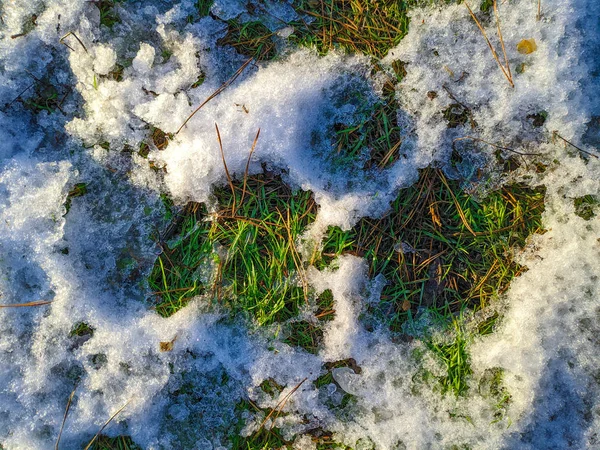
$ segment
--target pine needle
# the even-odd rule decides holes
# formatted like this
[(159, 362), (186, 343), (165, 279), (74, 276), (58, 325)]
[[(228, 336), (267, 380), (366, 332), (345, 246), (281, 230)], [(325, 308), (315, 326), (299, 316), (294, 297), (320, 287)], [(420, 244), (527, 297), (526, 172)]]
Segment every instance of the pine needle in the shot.
[(47, 301), (43, 300), (45, 301), (36, 301), (24, 303), (12, 304), (0, 304), (0, 308), (4, 308), (23, 307), (27, 307), (40, 306), (52, 303), (52, 301)]

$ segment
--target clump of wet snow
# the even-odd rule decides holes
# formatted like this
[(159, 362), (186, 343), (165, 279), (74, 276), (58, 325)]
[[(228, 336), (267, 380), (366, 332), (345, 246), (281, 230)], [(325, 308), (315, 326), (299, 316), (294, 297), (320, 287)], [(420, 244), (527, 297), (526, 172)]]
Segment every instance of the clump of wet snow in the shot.
[[(239, 78), (203, 107), (162, 151), (152, 146), (152, 127), (175, 134), (189, 114), (239, 69), (245, 58), (217, 44), (227, 25), (210, 16), (190, 25), (186, 18), (195, 11), (192, 0), (166, 7), (161, 1), (124, 3), (118, 8), (121, 22), (110, 29), (100, 26), (98, 8), (89, 2), (27, 1), (2, 5), (0, 36), (0, 302), (6, 304), (45, 300), (53, 302), (36, 308), (0, 308), (0, 444), (5, 448), (47, 448), (54, 445), (70, 392), (76, 391), (61, 441), (65, 448), (84, 446), (113, 413), (127, 405), (105, 432), (130, 435), (144, 448), (229, 447), (231, 433), (238, 433), (236, 405), (244, 398), (267, 410), (281, 407), (285, 415), (246, 412), (244, 434), (275, 425), (298, 448), (316, 448), (307, 433), (317, 430), (331, 431), (336, 441), (358, 448), (446, 448), (457, 444), (477, 448), (595, 448), (600, 440), (598, 348), (600, 213), (587, 219), (577, 215), (576, 198), (600, 198), (600, 164), (585, 132), (600, 109), (591, 92), (598, 90), (597, 34), (586, 40), (599, 13), (596, 2), (545, 0), (539, 22), (535, 2), (520, 1), (499, 5), (502, 31), (516, 87), (509, 86), (463, 4), (413, 10), (409, 34), (382, 63), (404, 62), (407, 74), (397, 88), (399, 121), (403, 128), (401, 158), (389, 169), (374, 173), (351, 166), (336, 167), (329, 155), (334, 124), (359, 122), (365, 106), (377, 101), (379, 82), (368, 59), (335, 53), (320, 58), (310, 51), (290, 49), (276, 61), (249, 65)], [(343, 255), (325, 269), (308, 268), (308, 281), (313, 292), (332, 291), (335, 317), (323, 325), (324, 339), (315, 356), (238, 322), (200, 296), (170, 318), (161, 318), (144, 302), (149, 290), (143, 282), (160, 250), (153, 240), (155, 230), (167, 226), (159, 196), (166, 193), (179, 202), (209, 202), (213, 187), (227, 182), (214, 123), (219, 127), (225, 160), (232, 174), (242, 176), (257, 129), (262, 129), (249, 171), (277, 170), (292, 187), (312, 191), (320, 211), (303, 245), (310, 248), (331, 224), (350, 229), (362, 216), (382, 216), (398, 190), (416, 180), (418, 170), (434, 163), (454, 177), (473, 170), (448, 164), (454, 149), (476, 168), (492, 170), (497, 147), (507, 157), (517, 152), (538, 154), (538, 167), (526, 163), (512, 175), (515, 180), (546, 187), (545, 234), (534, 237), (519, 259), (529, 270), (513, 282), (499, 309), (503, 316), (494, 334), (470, 339), (472, 377), (465, 398), (441, 394), (436, 380), (447, 371), (427, 348), (426, 338), (449, 343), (454, 336), (433, 325), (429, 311), (421, 311), (404, 329), (410, 339), (400, 342), (382, 327), (368, 331), (360, 318), (365, 307), (376, 300), (386, 279), (368, 276), (364, 259)], [(241, 1), (215, 1), (211, 11), (216, 17), (250, 20), (261, 14), (292, 20), (296, 15), (288, 2), (266, 2), (250, 13)], [(54, 113), (25, 109), (24, 101), (35, 100), (40, 82), (72, 87)], [(488, 378), (498, 372), (509, 398), (501, 407)], [(493, 45), (499, 48), (494, 20), (479, 14)], [(84, 322), (94, 332), (82, 339), (72, 337), (73, 326)], [(516, 48), (523, 39), (535, 39), (537, 49), (527, 55)], [(86, 183), (86, 194), (66, 201), (76, 183)], [(269, 394), (259, 386), (270, 379), (283, 388)], [(152, 148), (147, 159), (134, 152), (144, 140)], [(330, 372), (333, 381), (320, 387), (318, 380)], [(285, 29), (280, 19), (272, 21), (271, 30)], [(558, 135), (585, 151), (566, 144)]]

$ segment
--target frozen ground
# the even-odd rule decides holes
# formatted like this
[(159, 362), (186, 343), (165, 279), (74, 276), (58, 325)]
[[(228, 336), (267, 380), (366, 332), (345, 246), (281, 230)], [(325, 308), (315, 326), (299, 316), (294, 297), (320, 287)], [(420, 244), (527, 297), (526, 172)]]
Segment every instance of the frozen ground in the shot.
[[(119, 4), (120, 22), (111, 29), (100, 25), (99, 9), (85, 0), (21, 1), (0, 3), (0, 304), (47, 300), (48, 306), (0, 309), (0, 445), (7, 449), (45, 449), (54, 447), (70, 392), (77, 389), (61, 440), (61, 448), (82, 448), (115, 411), (128, 404), (105, 432), (130, 435), (142, 448), (225, 448), (235, 421), (235, 404), (248, 397), (262, 408), (273, 408), (306, 378), (285, 404), (286, 415), (275, 419), (284, 436), (306, 450), (313, 445), (304, 433), (316, 427), (334, 432), (335, 439), (357, 449), (480, 448), (600, 448), (600, 324), (600, 212), (587, 220), (576, 214), (576, 199), (588, 195), (600, 200), (599, 119), (600, 4), (593, 0), (542, 0), (542, 20), (536, 20), (537, 1), (509, 0), (499, 6), (503, 34), (515, 86), (511, 88), (463, 4), (413, 10), (409, 35), (381, 62), (385, 68), (400, 59), (408, 74), (397, 87), (399, 121), (403, 126), (402, 158), (381, 173), (330, 167), (328, 138), (335, 123), (359, 120), (360, 105), (377, 100), (384, 74), (374, 76), (369, 58), (331, 53), (323, 57), (285, 45), (286, 28), (274, 19), (269, 26), (279, 34), (282, 58), (249, 66), (234, 83), (200, 110), (163, 152), (152, 148), (148, 159), (122, 149), (148, 139), (151, 125), (175, 133), (188, 115), (236, 71), (246, 59), (216, 42), (225, 32), (224, 23), (210, 16), (189, 24), (195, 2), (129, 1)], [(316, 356), (290, 347), (208, 308), (200, 297), (166, 320), (148, 308), (146, 278), (158, 254), (152, 232), (166, 225), (159, 194), (168, 193), (177, 203), (210, 201), (210, 187), (227, 182), (213, 124), (218, 123), (230, 172), (242, 174), (257, 129), (262, 130), (249, 172), (260, 173), (262, 163), (281, 172), (293, 187), (313, 191), (320, 210), (305, 239), (318, 241), (329, 224), (349, 228), (361, 217), (383, 215), (394, 196), (417, 179), (418, 169), (433, 165), (444, 168), (449, 177), (478, 166), (495, 185), (504, 182), (492, 163), (495, 147), (469, 138), (453, 145), (472, 166), (458, 169), (448, 164), (454, 139), (468, 135), (522, 153), (535, 153), (514, 177), (533, 186), (546, 186), (545, 234), (534, 237), (519, 259), (528, 269), (499, 301), (505, 318), (497, 331), (471, 344), (472, 385), (467, 398), (446, 397), (417, 381), (424, 367), (432, 373), (444, 373), (419, 340), (399, 344), (384, 330), (367, 331), (358, 318), (365, 303), (372, 300), (381, 280), (369, 280), (363, 260), (345, 255), (323, 272), (309, 267), (308, 280), (314, 292), (333, 291), (336, 316), (327, 326), (323, 345)], [(500, 420), (481, 383), (492, 370), (502, 369), (511, 401)], [(318, 389), (313, 383), (322, 373), (324, 363), (353, 358), (363, 371), (337, 370), (335, 383)], [(458, 100), (471, 108), (473, 122), (449, 129), (440, 112)], [(245, 1), (216, 0), (213, 17), (248, 19)], [(33, 112), (30, 106), (48, 84), (55, 87), (61, 110)], [(270, 14), (290, 21), (296, 15), (288, 3), (265, 2)], [(351, 414), (335, 415), (342, 389), (356, 397)], [(81, 321), (95, 328), (92, 338), (75, 340), (68, 334)], [(86, 182), (88, 194), (73, 199), (66, 215), (66, 194), (79, 182)], [(285, 389), (273, 398), (257, 387), (270, 377)], [(525, 55), (516, 50), (522, 39), (535, 39), (537, 50)], [(258, 428), (264, 417), (247, 415), (244, 433)], [(494, 47), (500, 49), (494, 22), (483, 24)], [(105, 76), (126, 60), (121, 82)], [(541, 113), (547, 118), (541, 127), (532, 126), (532, 117)], [(161, 352), (159, 344), (176, 338), (172, 351)], [(168, 168), (163, 178), (148, 165)], [(545, 164), (546, 171), (536, 171), (533, 159)], [(567, 145), (554, 132), (584, 150)], [(192, 87), (202, 74), (205, 83)]]

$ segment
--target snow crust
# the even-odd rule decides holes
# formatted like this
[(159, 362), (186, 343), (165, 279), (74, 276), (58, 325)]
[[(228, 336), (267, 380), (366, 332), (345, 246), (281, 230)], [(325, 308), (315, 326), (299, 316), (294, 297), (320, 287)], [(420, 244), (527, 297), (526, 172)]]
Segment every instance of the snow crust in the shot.
[[(188, 24), (195, 2), (127, 2), (118, 5), (121, 22), (110, 29), (100, 25), (99, 10), (88, 1), (23, 1), (2, 3), (0, 29), (0, 284), (1, 304), (47, 300), (53, 303), (37, 308), (0, 308), (0, 445), (7, 449), (45, 449), (54, 446), (70, 392), (76, 392), (61, 440), (61, 448), (84, 446), (112, 414), (127, 404), (105, 433), (130, 435), (143, 448), (225, 448), (236, 421), (235, 404), (248, 397), (262, 408), (275, 408), (288, 396), (283, 415), (266, 421), (265, 427), (276, 426), (299, 448), (315, 448), (306, 433), (314, 429), (330, 430), (339, 442), (358, 448), (399, 449), (442, 448), (597, 448), (600, 444), (600, 363), (597, 357), (600, 310), (600, 210), (588, 221), (576, 215), (575, 199), (588, 195), (600, 200), (600, 161), (588, 153), (597, 153), (600, 4), (591, 0), (544, 0), (542, 20), (536, 21), (537, 2), (518, 0), (500, 5), (501, 26), (516, 87), (506, 81), (463, 4), (413, 10), (409, 34), (381, 63), (391, 71), (393, 62), (403, 61), (407, 74), (397, 88), (399, 122), (403, 125), (402, 157), (389, 169), (372, 173), (357, 166), (337, 168), (328, 158), (334, 124), (362, 120), (364, 108), (376, 103), (381, 83), (367, 58), (331, 53), (324, 57), (290, 47), (274, 62), (249, 65), (234, 83), (205, 105), (161, 152), (151, 143), (151, 126), (174, 134), (189, 114), (235, 73), (245, 59), (217, 43), (227, 26), (210, 16)], [(344, 255), (322, 271), (309, 267), (308, 280), (315, 293), (332, 290), (336, 317), (325, 326), (323, 344), (315, 356), (244, 324), (225, 320), (226, 312), (209, 309), (201, 296), (167, 320), (147, 308), (148, 287), (143, 283), (159, 251), (151, 238), (155, 228), (165, 227), (159, 195), (165, 191), (178, 202), (211, 202), (211, 189), (226, 182), (214, 124), (218, 125), (229, 171), (241, 175), (258, 128), (261, 132), (249, 171), (276, 170), (295, 188), (313, 191), (320, 212), (304, 241), (317, 245), (328, 225), (350, 228), (362, 217), (384, 215), (392, 198), (417, 179), (418, 169), (433, 165), (442, 166), (448, 175), (468, 177), (479, 167), (493, 186), (505, 182), (494, 163), (495, 144), (504, 154), (533, 153), (547, 168), (540, 174), (527, 164), (512, 179), (546, 187), (545, 234), (534, 237), (518, 258), (528, 267), (495, 307), (504, 315), (497, 331), (470, 344), (473, 373), (468, 397), (443, 396), (421, 377), (425, 373), (442, 376), (445, 370), (418, 338), (430, 321), (425, 310), (406, 331), (414, 340), (400, 343), (384, 329), (367, 329), (360, 318), (366, 303), (374, 301), (385, 279), (368, 279), (365, 260)], [(37, 79), (60, 87), (61, 111), (34, 113), (16, 98), (35, 101)], [(510, 400), (500, 419), (484, 382), (491, 370), (502, 370)], [(240, 1), (218, 0), (210, 11), (221, 19), (256, 19)], [(470, 119), (450, 129), (442, 111), (460, 102), (469, 109)], [(352, 358), (358, 366), (333, 369), (334, 383), (317, 388), (314, 382), (326, 372), (324, 364)], [(151, 148), (149, 160), (167, 172), (161, 178), (140, 155), (120, 151), (146, 141)], [(296, 18), (289, 2), (266, 2), (265, 10), (288, 21)], [(77, 182), (87, 183), (87, 195), (73, 198), (66, 214), (66, 196)], [(246, 414), (245, 434), (262, 425), (265, 414)], [(73, 338), (70, 330), (83, 321), (95, 330), (92, 336)], [(521, 39), (535, 39), (537, 50), (524, 56), (516, 50)], [(269, 378), (284, 388), (273, 396), (258, 387)], [(483, 22), (492, 44), (499, 48), (494, 21)], [(352, 407), (340, 416), (339, 407), (345, 394), (352, 394)], [(449, 164), (453, 149), (463, 155), (463, 166)], [(269, 28), (287, 35), (283, 21), (272, 20)], [(587, 152), (583, 153), (553, 136), (554, 131)], [(532, 116), (544, 113), (543, 126), (534, 126)], [(172, 351), (161, 351), (160, 342), (174, 342)], [(121, 65), (121, 82), (110, 74)], [(453, 338), (440, 331), (439, 340)]]

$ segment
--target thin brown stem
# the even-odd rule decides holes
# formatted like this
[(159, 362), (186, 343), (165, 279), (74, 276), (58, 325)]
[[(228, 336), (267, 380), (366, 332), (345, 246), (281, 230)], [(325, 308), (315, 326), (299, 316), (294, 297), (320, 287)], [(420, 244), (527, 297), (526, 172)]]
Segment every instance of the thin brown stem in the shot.
[[(244, 174), (242, 193), (240, 204), (243, 204), (244, 199), (246, 192), (247, 181), (249, 169), (250, 161), (256, 147), (257, 142), (260, 134), (260, 127), (258, 130), (250, 151), (248, 156)], [(237, 210), (234, 210), (233, 215), (236, 215)]]
[(297, 385), (278, 403), (276, 407), (271, 410), (271, 411), (265, 418), (261, 424), (258, 430), (262, 429), (265, 424), (277, 410), (281, 411), (289, 399), (300, 387), (307, 379), (308, 378), (305, 378)]
[(216, 132), (223, 164), (229, 185), (230, 186), (233, 198), (232, 211), (232, 215), (235, 215), (236, 207), (236, 197), (235, 190), (231, 176), (226, 162), (220, 134), (219, 129), (217, 124), (215, 123)]
[(68, 399), (63, 419), (55, 445), (55, 450), (58, 450), (61, 437), (64, 427), (71, 405), (76, 389), (76, 387), (72, 392), (68, 398)]
[(99, 430), (89, 443), (87, 445), (84, 449), (85, 450), (89, 450), (93, 444), (97, 439), (102, 432), (119, 413), (130, 403), (132, 399), (129, 400), (109, 418)]
[(255, 59), (250, 58), (246, 61), (245, 61), (235, 73), (201, 104), (192, 112), (175, 133), (176, 136), (185, 126), (198, 111), (211, 100), (217, 96), (237, 79), (248, 65)]
[(562, 140), (565, 143), (569, 145), (583, 153), (589, 156), (596, 157), (594, 158), (600, 159), (600, 156), (597, 155), (593, 153), (586, 151), (559, 135), (557, 131), (553, 131), (553, 138), (558, 138)]
[(483, 36), (490, 50), (500, 69), (504, 75), (511, 86), (514, 87), (512, 76), (509, 72), (511, 68), (506, 69), (501, 62), (486, 33), (483, 27), (475, 15), (470, 7), (466, 1), (464, 6), (466, 6), (470, 14)]
[(40, 306), (52, 303), (52, 301), (47, 301), (43, 300), (41, 301), (36, 301), (24, 303), (10, 304), (0, 304), (0, 308), (6, 308), (23, 307), (27, 307)]

